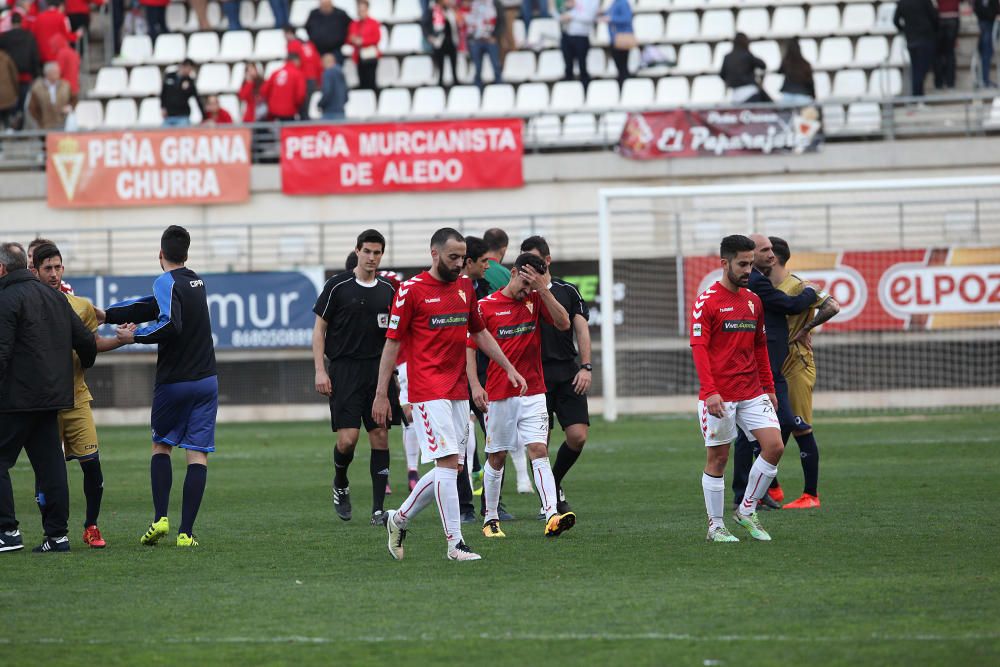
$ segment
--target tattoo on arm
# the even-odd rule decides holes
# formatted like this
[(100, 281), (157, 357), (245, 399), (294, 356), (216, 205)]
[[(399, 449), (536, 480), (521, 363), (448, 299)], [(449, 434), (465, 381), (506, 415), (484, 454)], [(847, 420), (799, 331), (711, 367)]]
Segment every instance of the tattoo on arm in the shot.
[(840, 312), (840, 305), (833, 297), (827, 299), (824, 303), (819, 306), (813, 319), (808, 323), (807, 328), (812, 329), (821, 325), (829, 320)]

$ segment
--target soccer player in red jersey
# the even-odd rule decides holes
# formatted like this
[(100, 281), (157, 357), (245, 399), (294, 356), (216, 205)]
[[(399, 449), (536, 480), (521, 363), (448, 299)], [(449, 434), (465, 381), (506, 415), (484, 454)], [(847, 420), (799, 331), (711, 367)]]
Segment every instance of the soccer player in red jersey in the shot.
[(723, 516), (725, 486), (723, 477), (729, 454), (730, 443), (737, 437), (737, 427), (761, 445), (761, 454), (753, 464), (745, 494), (734, 515), (734, 520), (746, 528), (754, 539), (769, 541), (770, 537), (760, 524), (756, 511), (757, 503), (777, 474), (777, 465), (783, 452), (780, 428), (775, 409), (774, 385), (767, 352), (763, 307), (760, 298), (747, 288), (754, 257), (755, 243), (745, 236), (735, 235), (723, 238), (720, 248), (723, 277), (696, 298), (690, 324), (690, 343), (700, 384), (698, 415), (708, 455), (702, 483), (709, 522), (707, 540), (714, 542), (738, 542), (724, 525)]
[[(558, 514), (556, 486), (548, 458), (548, 416), (541, 356), (541, 318), (562, 332), (570, 328), (569, 314), (548, 288), (547, 268), (543, 259), (527, 252), (517, 258), (510, 280), (505, 287), (479, 301), (479, 312), (488, 331), (517, 370), (527, 380), (527, 391), (521, 394), (510, 385), (500, 367), (493, 363), (488, 365), (486, 390), (472, 371), (468, 373), (474, 401), (485, 414), (487, 463), (484, 467), (484, 491), (486, 510), (483, 532), (486, 537), (504, 537), (499, 521), (498, 508), (503, 469), (508, 452), (523, 448), (527, 450), (546, 521), (545, 536), (554, 537), (575, 525), (575, 513)], [(470, 369), (474, 369), (474, 355), (469, 354), (467, 359)]]
[(477, 560), (481, 557), (466, 546), (462, 537), (457, 484), (460, 457), (464, 456), (468, 434), (469, 398), (465, 359), (466, 339), (471, 335), (478, 347), (503, 369), (510, 384), (522, 395), (527, 385), (486, 329), (479, 314), (471, 280), (462, 276), (466, 247), (464, 237), (454, 229), (442, 228), (431, 237), (432, 267), (407, 281), (398, 290), (390, 316), (389, 328), (379, 370), (379, 378), (372, 410), (374, 421), (385, 423), (389, 415), (388, 387), (397, 359), (400, 343), (404, 341), (407, 348), (408, 399), (413, 408), (423, 458), (436, 466), (421, 478), (398, 510), (387, 512), (388, 547), (393, 558), (400, 560), (404, 557), (403, 543), (409, 521), (433, 500), (437, 503), (448, 544), (447, 557), (451, 560)]

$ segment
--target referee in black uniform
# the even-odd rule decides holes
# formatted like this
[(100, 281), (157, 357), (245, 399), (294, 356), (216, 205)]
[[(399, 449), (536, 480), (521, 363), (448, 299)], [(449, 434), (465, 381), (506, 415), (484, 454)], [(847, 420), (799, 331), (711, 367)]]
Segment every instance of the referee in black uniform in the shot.
[[(565, 438), (558, 451), (552, 470), (558, 494), (557, 511), (561, 514), (571, 511), (562, 488), (562, 481), (581, 453), (589, 433), (589, 412), (587, 395), (592, 383), (591, 344), (589, 329), (589, 310), (576, 285), (552, 276), (550, 290), (570, 316), (571, 328), (566, 331), (560, 331), (542, 320), (542, 361), (551, 430), (554, 414), (564, 432)], [(548, 242), (541, 236), (532, 236), (521, 242), (521, 253), (532, 253), (543, 259), (548, 267), (552, 264)], [(580, 363), (577, 364), (578, 346)]]
[[(352, 511), (347, 470), (353, 459), (362, 423), (368, 432), (371, 449), (370, 469), (373, 498), (371, 521), (373, 525), (381, 525), (390, 460), (387, 429), (372, 420), (371, 410), (378, 378), (378, 370), (395, 291), (391, 283), (377, 273), (385, 248), (385, 239), (378, 231), (369, 229), (358, 236), (355, 252), (359, 261), (354, 270), (340, 273), (328, 280), (313, 309), (316, 316), (312, 340), (316, 391), (329, 397), (332, 429), (338, 434), (334, 454), (333, 502), (336, 513), (344, 522), (351, 519)], [(398, 423), (398, 397), (394, 402), (394, 423)]]

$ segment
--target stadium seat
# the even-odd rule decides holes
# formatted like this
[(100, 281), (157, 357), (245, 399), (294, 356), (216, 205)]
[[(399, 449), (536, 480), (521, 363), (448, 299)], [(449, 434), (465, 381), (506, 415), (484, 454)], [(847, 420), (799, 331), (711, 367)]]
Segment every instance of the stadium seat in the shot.
[(223, 33), (219, 50), (216, 60), (230, 63), (250, 60), (253, 55), (253, 36), (251, 32), (244, 30), (238, 31), (234, 30)]
[(304, 26), (309, 15), (312, 10), (318, 8), (319, 4), (318, 0), (294, 0), (291, 4), (289, 12), (289, 23), (296, 28)]
[(420, 20), (422, 15), (420, 0), (395, 0), (392, 21), (396, 23), (416, 22)]
[(240, 88), (241, 88), (246, 76), (246, 63), (242, 62), (235, 62), (231, 68), (229, 90), (238, 92)]
[(254, 54), (254, 59), (258, 61), (269, 61), (279, 59), (284, 60), (287, 55), (287, 41), (282, 31), (278, 29), (268, 29), (259, 31), (256, 35)]
[[(206, 15), (208, 23), (207, 30), (216, 30), (221, 29), (223, 22), (220, 4), (217, 2), (209, 2), (206, 6)], [(202, 30), (198, 21), (197, 15), (195, 11), (188, 11), (188, 19), (181, 31), (187, 33), (194, 33)]]
[(716, 75), (704, 75), (695, 77), (692, 83), (690, 95), (690, 104), (700, 106), (713, 105), (717, 105), (726, 101), (726, 94), (725, 87), (721, 79)]
[(419, 87), (414, 91), (412, 100), (411, 113), (416, 116), (438, 116), (444, 114), (446, 107), (446, 96), (443, 88), (437, 86)]
[(549, 146), (558, 144), (561, 138), (561, 122), (559, 116), (555, 115), (543, 115), (530, 118), (526, 129), (526, 137), (529, 143), (541, 146)]
[(909, 54), (906, 46), (905, 39), (902, 35), (896, 35), (891, 42), (888, 64), (892, 66), (903, 66), (909, 64)]
[(805, 29), (799, 34), (810, 36), (819, 37), (838, 34), (840, 26), (840, 13), (839, 8), (835, 5), (816, 5), (811, 7), (808, 13)]
[(479, 88), (473, 85), (458, 85), (451, 88), (448, 92), (446, 109), (449, 115), (462, 116), (473, 116), (479, 113), (481, 98), (481, 94)]
[[(426, 55), (414, 55), (403, 58), (401, 65), (399, 78), (395, 85), (403, 87), (417, 87), (431, 85), (437, 82), (431, 57)], [(446, 72), (448, 67), (446, 64)]]
[(421, 53), (423, 50), (423, 36), (420, 26), (416, 24), (398, 24), (391, 29), (388, 47), (382, 51), (386, 54), (393, 55), (403, 55), (413, 53)]
[(855, 36), (870, 33), (876, 24), (876, 16), (874, 4), (865, 3), (863, 4), (849, 4), (844, 7), (839, 33), (845, 35), (850, 35)]
[(620, 107), (627, 109), (636, 109), (647, 108), (653, 106), (655, 97), (655, 89), (653, 80), (646, 78), (631, 78), (624, 81), (621, 92), (620, 103)]
[(770, 27), (770, 17), (766, 8), (751, 8), (749, 9), (742, 9), (738, 12), (736, 20), (736, 32), (742, 32), (752, 39), (758, 39), (767, 35)]
[(664, 24), (663, 17), (659, 14), (636, 14), (633, 23), (635, 36), (640, 45), (656, 43), (662, 40), (664, 36)]
[(805, 10), (800, 6), (781, 6), (776, 8), (772, 17), (770, 30), (768, 36), (775, 38), (791, 38), (801, 35), (805, 27)]
[(776, 73), (769, 73), (764, 76), (762, 84), (765, 93), (769, 96), (777, 103), (780, 103), (782, 98), (781, 88), (784, 83), (784, 75)]
[(230, 70), (229, 65), (222, 63), (208, 63), (201, 66), (198, 70), (196, 83), (199, 94), (216, 94), (230, 91)]
[(495, 114), (500, 115), (508, 114), (514, 111), (515, 107), (515, 90), (512, 85), (506, 83), (502, 84), (492, 84), (485, 87), (482, 94), (481, 107), (481, 113), (485, 115)]
[(814, 72), (813, 78), (816, 95), (816, 100), (822, 100), (831, 96), (832, 86), (830, 74), (826, 72)]
[(591, 46), (595, 46), (601, 48), (609, 48), (611, 45), (610, 35), (607, 23), (603, 22), (598, 22), (595, 26), (591, 38)]
[[(562, 52), (556, 49), (542, 50), (538, 55), (537, 68), (531, 79), (535, 81), (555, 82), (564, 78), (565, 72), (565, 61)], [(510, 54), (508, 58), (514, 54)]]
[(893, 68), (886, 68), (882, 69), (876, 69), (872, 71), (869, 82), (868, 96), (878, 98), (886, 98), (898, 96), (902, 94), (902, 78), (900, 70)]
[(149, 97), (141, 100), (138, 110), (136, 125), (140, 127), (160, 127), (163, 123), (163, 118), (161, 105), (161, 101), (159, 97)]
[(561, 43), (561, 31), (558, 20), (551, 18), (536, 18), (530, 22), (526, 38), (526, 45), (535, 50), (540, 50), (557, 46)]
[(95, 84), (89, 95), (96, 98), (112, 98), (117, 97), (125, 93), (128, 87), (128, 77), (127, 70), (123, 67), (110, 66), (108, 67), (103, 67), (98, 71)]
[(865, 68), (871, 68), (880, 66), (887, 62), (889, 58), (889, 42), (887, 38), (883, 36), (864, 36), (859, 38), (855, 46), (854, 58), (852, 62), (852, 67)]
[(563, 118), (561, 138), (561, 143), (569, 145), (590, 145), (595, 143), (598, 139), (596, 118), (593, 114), (577, 112), (568, 114)]
[(216, 59), (219, 53), (220, 42), (218, 34), (214, 32), (198, 32), (191, 35), (188, 41), (187, 53), (187, 57), (199, 64), (212, 61)]
[(591, 81), (586, 91), (586, 98), (583, 106), (587, 109), (607, 110), (616, 108), (619, 104), (620, 92), (617, 80), (595, 80)]
[(526, 40), (526, 31), (523, 20), (519, 19), (515, 19), (512, 25), (512, 30), (515, 46), (515, 48), (520, 49), (526, 48), (525, 42)]
[(76, 117), (79, 128), (84, 130), (95, 129), (99, 127), (103, 124), (103, 106), (101, 102), (97, 100), (80, 100), (75, 108)]
[(162, 86), (162, 82), (160, 69), (155, 66), (146, 65), (142, 66), (133, 67), (129, 73), (128, 94), (137, 97), (144, 97), (152, 95), (157, 95), (161, 92)]
[(378, 98), (377, 115), (381, 117), (402, 117), (410, 114), (411, 99), (409, 90), (405, 88), (388, 88), (381, 91)]
[(815, 67), (816, 69), (831, 70), (839, 70), (848, 67), (853, 59), (853, 51), (851, 40), (846, 37), (832, 37), (823, 40), (820, 44), (819, 56), (819, 60)]
[(148, 35), (127, 35), (123, 38), (119, 56), (115, 60), (115, 64), (124, 65), (137, 65), (142, 64), (152, 59), (153, 50), (152, 41)]
[(767, 65), (767, 71), (776, 72), (780, 67), (782, 59), (782, 52), (777, 42), (773, 40), (762, 40), (751, 43), (750, 50), (753, 54), (762, 59)]
[(897, 33), (893, 20), (897, 5), (895, 2), (882, 2), (878, 7), (874, 24), (870, 30), (872, 34), (893, 35)]
[(316, 120), (321, 118), (322, 113), (318, 105), (320, 98), (321, 100), (322, 95), (321, 91), (314, 91), (309, 98), (308, 113), (308, 119), (312, 120)]
[(846, 125), (849, 130), (853, 132), (877, 132), (881, 130), (882, 122), (880, 104), (872, 102), (854, 102), (849, 105), (847, 110)]
[(698, 38), (700, 22), (697, 14), (692, 11), (671, 12), (667, 18), (665, 34), (664, 40), (669, 43), (677, 43), (686, 44)]
[(109, 100), (105, 108), (103, 127), (113, 129), (120, 129), (134, 127), (137, 121), (137, 106), (135, 100), (130, 98), (119, 98)]
[(400, 66), (399, 61), (396, 57), (390, 56), (382, 56), (378, 61), (376, 72), (376, 81), (379, 88), (390, 87), (397, 84), (400, 76)]
[(536, 69), (536, 58), (534, 53), (529, 51), (513, 51), (508, 53), (503, 63), (503, 80), (512, 83), (520, 83), (531, 80), (534, 77)]
[(357, 0), (334, 0), (334, 5), (344, 10), (353, 20), (357, 15)]
[(371, 90), (361, 90), (353, 89), (348, 92), (348, 100), (345, 107), (345, 114), (347, 118), (354, 119), (366, 119), (375, 116), (377, 107), (375, 92)]
[(683, 75), (693, 75), (711, 71), (712, 67), (712, 54), (710, 46), (705, 43), (691, 43), (682, 45), (678, 53), (677, 65), (672, 72)]
[(548, 109), (549, 105), (549, 89), (547, 85), (543, 83), (526, 83), (521, 85), (517, 89), (515, 107), (518, 113), (535, 113), (542, 112)]
[(598, 122), (598, 131), (600, 140), (607, 145), (618, 143), (627, 120), (628, 114), (624, 112), (610, 112), (601, 116)]
[(246, 30), (259, 29), (256, 24), (257, 18), (257, 10), (256, 3), (252, 0), (241, 0), (239, 16), (242, 29)]
[(700, 39), (711, 42), (725, 40), (731, 40), (735, 34), (735, 23), (732, 11), (728, 9), (711, 9), (703, 13), (702, 17), (700, 35)]
[(672, 5), (672, 0), (637, 0), (635, 8), (635, 12), (665, 12), (674, 8)]
[(554, 111), (562, 113), (567, 113), (575, 111), (583, 107), (585, 98), (583, 84), (578, 81), (558, 81), (552, 88), (549, 108)]
[[(635, 73), (639, 68), (641, 58), (640, 49), (632, 49), (629, 53), (628, 61), (629, 71)], [(613, 78), (617, 78), (617, 67), (612, 59), (608, 59), (607, 64), (607, 69), (605, 75)], [(592, 76), (596, 76), (598, 72), (594, 71), (590, 71)]]
[(256, 18), (251, 27), (256, 30), (274, 29), (276, 22), (271, 8), (269, 2), (257, 2), (256, 13)]
[(171, 3), (166, 6), (165, 15), (165, 20), (167, 31), (171, 33), (179, 33), (185, 30), (187, 23), (187, 14), (188, 12), (186, 4), (178, 3)]
[(657, 82), (656, 99), (657, 106), (672, 108), (682, 107), (688, 103), (690, 95), (690, 86), (687, 77), (663, 77)]
[(815, 69), (819, 60), (819, 49), (816, 39), (806, 38), (798, 40), (801, 53), (804, 59), (812, 65), (814, 69)]
[(721, 70), (724, 59), (732, 50), (732, 41), (724, 41), (716, 44), (713, 53), (711, 65), (703, 71), (719, 73)]
[(984, 126), (988, 128), (995, 128), (1000, 127), (1000, 97), (995, 97), (992, 101), (990, 108), (988, 117), (984, 120)]
[(236, 123), (240, 122), (242, 116), (239, 98), (233, 93), (219, 95), (219, 101), (220, 107), (228, 112)]
[(183, 34), (160, 34), (156, 40), (152, 57), (147, 61), (151, 64), (164, 65), (170, 65), (179, 63), (185, 58), (186, 52), (186, 40)]
[(370, 0), (369, 15), (381, 23), (392, 22), (392, 0)]
[(203, 119), (202, 113), (196, 99), (192, 97), (188, 99), (190, 113), (189, 117), (192, 125), (197, 125), (201, 123)]
[(588, 70), (592, 77), (607, 76), (608, 59), (603, 48), (592, 48), (588, 51), (587, 62)]
[(855, 69), (847, 69), (836, 72), (833, 81), (832, 95), (836, 98), (847, 98), (865, 96), (867, 89), (867, 79), (864, 71)]

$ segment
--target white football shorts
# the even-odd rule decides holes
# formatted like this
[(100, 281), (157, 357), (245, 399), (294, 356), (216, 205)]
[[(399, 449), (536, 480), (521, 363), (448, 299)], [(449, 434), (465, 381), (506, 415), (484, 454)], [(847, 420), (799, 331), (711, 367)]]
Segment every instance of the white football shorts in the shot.
[(752, 432), (757, 429), (766, 428), (781, 429), (774, 407), (766, 393), (752, 399), (741, 401), (723, 403), (724, 415), (721, 419), (709, 414), (704, 401), (698, 400), (698, 417), (706, 447), (729, 444), (737, 438), (737, 426), (743, 431), (750, 441), (757, 441)]
[(413, 416), (414, 426), (417, 430), (423, 463), (431, 463), (438, 459), (451, 455), (464, 456), (468, 437), (469, 405), (468, 400), (456, 400), (441, 399), (413, 404)]
[(407, 362), (396, 366), (399, 389), (399, 402), (400, 406), (409, 404), (408, 393)]
[(486, 452), (512, 451), (533, 443), (547, 443), (549, 424), (545, 393), (530, 396), (514, 397), (490, 402), (488, 411), (485, 415), (486, 427)]

